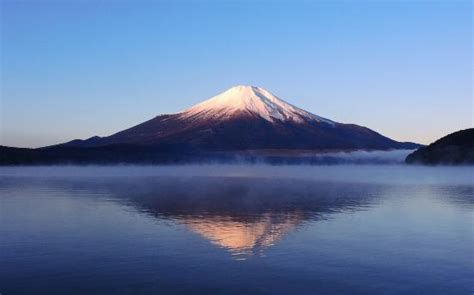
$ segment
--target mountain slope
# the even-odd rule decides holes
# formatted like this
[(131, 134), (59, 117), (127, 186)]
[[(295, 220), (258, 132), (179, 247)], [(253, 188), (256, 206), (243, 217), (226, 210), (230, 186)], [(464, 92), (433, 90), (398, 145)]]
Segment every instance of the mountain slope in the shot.
[(436, 165), (440, 164), (455, 165), (469, 164), (470, 165), (474, 164), (474, 128), (456, 131), (455, 132), (444, 137), (425, 147), (421, 148), (406, 157), (406, 162), (410, 164), (423, 164)]
[(93, 147), (122, 144), (163, 147), (180, 151), (232, 151), (274, 149), (327, 150), (343, 150), (366, 149), (377, 150), (414, 148), (419, 146), (415, 144), (397, 142), (367, 128), (352, 124), (342, 124), (313, 114), (296, 107), (280, 99), (264, 89), (251, 86), (236, 86), (212, 98), (176, 114), (158, 116), (146, 122), (107, 137), (95, 137), (84, 141), (76, 140), (62, 145), (77, 147)]

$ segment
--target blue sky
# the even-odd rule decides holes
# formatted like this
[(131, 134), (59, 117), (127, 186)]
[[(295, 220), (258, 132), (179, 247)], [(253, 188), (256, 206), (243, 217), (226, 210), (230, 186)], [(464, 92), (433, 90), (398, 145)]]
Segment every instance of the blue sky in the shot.
[(341, 122), (364, 125), (397, 140), (427, 143), (456, 130), (473, 126), (472, 75), (472, 1), (356, 1), (334, 2), (216, 1), (212, 2), (194, 1), (15, 1), (1, 0), (1, 108), (0, 145), (37, 147), (95, 135), (105, 136), (142, 122), (159, 114), (176, 112), (239, 84), (260, 86), (293, 104), (319, 115)]

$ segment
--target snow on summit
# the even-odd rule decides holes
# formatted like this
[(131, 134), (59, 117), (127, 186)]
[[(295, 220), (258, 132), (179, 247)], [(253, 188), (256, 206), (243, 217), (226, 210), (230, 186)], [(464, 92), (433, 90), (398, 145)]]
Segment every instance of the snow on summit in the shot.
[(310, 120), (334, 124), (332, 121), (307, 112), (290, 104), (275, 96), (271, 93), (263, 88), (252, 86), (235, 86), (222, 93), (203, 102), (195, 105), (187, 109), (180, 113), (181, 118), (219, 119), (228, 118), (243, 112), (247, 112), (258, 115), (268, 121), (273, 122), (276, 120), (302, 122), (306, 120)]

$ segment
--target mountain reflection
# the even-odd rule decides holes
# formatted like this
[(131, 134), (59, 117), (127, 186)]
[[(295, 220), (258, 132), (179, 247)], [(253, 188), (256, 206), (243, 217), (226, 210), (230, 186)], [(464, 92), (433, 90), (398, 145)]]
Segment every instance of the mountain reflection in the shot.
[(264, 248), (274, 245), (279, 240), (287, 233), (296, 228), (302, 221), (302, 216), (296, 213), (283, 216), (274, 216), (268, 213), (262, 215), (259, 219), (252, 222), (244, 222), (222, 217), (212, 217), (196, 219), (192, 218), (186, 220), (186, 226), (191, 230), (209, 240), (216, 245), (227, 249), (238, 259), (243, 259), (248, 255), (261, 254)]
[(175, 223), (182, 224), (188, 229), (206, 239), (215, 245), (227, 249), (236, 259), (244, 259), (250, 255), (261, 255), (265, 249), (277, 243), (287, 234), (307, 222), (328, 218), (331, 213), (352, 210), (359, 210), (371, 204), (375, 191), (382, 187), (373, 185), (348, 184), (282, 179), (252, 178), (191, 177), (185, 178), (162, 177), (152, 178), (116, 179), (103, 182), (99, 185), (120, 201), (160, 220), (170, 220)]
[(181, 224), (191, 231), (208, 240), (216, 246), (226, 249), (237, 259), (244, 259), (252, 255), (262, 255), (265, 249), (278, 243), (289, 233), (309, 222), (313, 222), (330, 217), (331, 214), (350, 210), (360, 210), (370, 205), (385, 187), (380, 185), (341, 183), (271, 178), (219, 177), (131, 177), (127, 178), (119, 177), (59, 179), (40, 184), (58, 188), (67, 192), (83, 192), (136, 208), (139, 212), (150, 215), (161, 221), (171, 221), (177, 224)]

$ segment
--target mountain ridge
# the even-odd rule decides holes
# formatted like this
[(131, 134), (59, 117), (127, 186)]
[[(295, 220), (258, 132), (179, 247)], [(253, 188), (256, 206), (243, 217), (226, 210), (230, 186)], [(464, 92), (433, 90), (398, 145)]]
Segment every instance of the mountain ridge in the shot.
[(415, 151), (406, 157), (405, 163), (409, 164), (442, 165), (474, 165), (474, 128), (469, 128), (454, 132), (443, 137), (430, 144)]
[(397, 142), (370, 129), (359, 125), (339, 123), (311, 113), (290, 104), (262, 88), (254, 86), (236, 86), (178, 113), (159, 115), (145, 122), (106, 137), (95, 137), (85, 140), (76, 140), (63, 144), (69, 146), (88, 147), (118, 144), (132, 144), (153, 146), (162, 144), (175, 146), (180, 149), (193, 150), (221, 151), (257, 149), (353, 149), (409, 149), (418, 147), (418, 144)]

